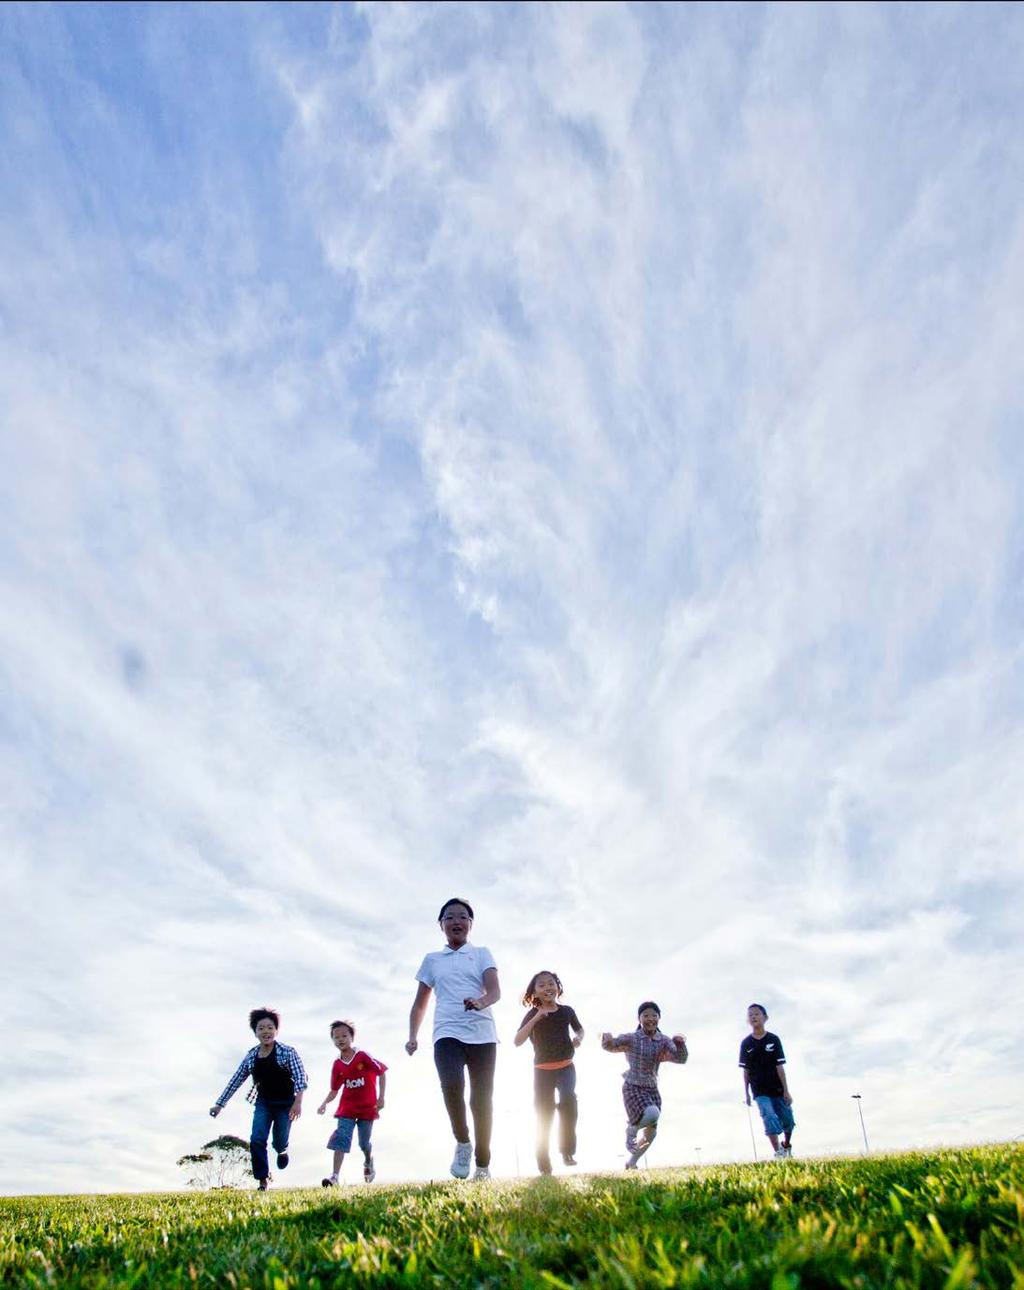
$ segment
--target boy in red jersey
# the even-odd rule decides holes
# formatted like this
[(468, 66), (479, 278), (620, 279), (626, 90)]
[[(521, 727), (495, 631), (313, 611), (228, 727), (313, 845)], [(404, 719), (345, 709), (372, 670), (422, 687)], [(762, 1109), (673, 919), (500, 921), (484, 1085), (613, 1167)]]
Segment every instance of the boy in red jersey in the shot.
[(355, 1027), (350, 1021), (333, 1021), (330, 1028), (331, 1038), (340, 1055), (332, 1067), (331, 1088), (318, 1109), (318, 1114), (323, 1115), (340, 1090), (342, 1095), (336, 1113), (337, 1125), (326, 1146), (334, 1152), (332, 1174), (321, 1181), (324, 1187), (337, 1186), (344, 1156), (351, 1148), (353, 1130), (357, 1128), (359, 1145), (364, 1155), (363, 1177), (366, 1183), (371, 1183), (376, 1175), (371, 1146), (372, 1126), (385, 1104), (386, 1065), (354, 1047)]

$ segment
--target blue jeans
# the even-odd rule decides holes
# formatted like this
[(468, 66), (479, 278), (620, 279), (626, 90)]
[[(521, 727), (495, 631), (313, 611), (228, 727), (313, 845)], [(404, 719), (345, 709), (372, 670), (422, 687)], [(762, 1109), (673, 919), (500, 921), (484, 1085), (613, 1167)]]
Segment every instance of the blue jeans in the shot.
[(369, 1119), (356, 1119), (348, 1117), (339, 1117), (336, 1122), (336, 1127), (327, 1144), (328, 1149), (348, 1153), (351, 1149), (353, 1133), (353, 1128), (357, 1129), (359, 1146), (365, 1156), (369, 1156), (371, 1152), (371, 1135), (374, 1121)]
[(795, 1120), (790, 1106), (786, 1104), (782, 1097), (773, 1097), (766, 1095), (762, 1095), (755, 1098), (763, 1122), (765, 1135), (776, 1136), (783, 1132), (788, 1139), (795, 1126)]
[(267, 1145), (271, 1132), (274, 1150), (278, 1153), (286, 1151), (288, 1146), (291, 1122), (288, 1115), (294, 1101), (281, 1102), (258, 1099), (254, 1108), (251, 1133), (250, 1152), (254, 1177), (259, 1181), (269, 1177)]
[(559, 1070), (534, 1069), (535, 1108), (537, 1115), (537, 1131), (536, 1154), (538, 1166), (541, 1172), (550, 1172), (551, 1167), (549, 1149), (550, 1130), (556, 1107), (555, 1096), (557, 1091), (558, 1098), (559, 1134), (559, 1148), (562, 1156), (574, 1156), (576, 1149), (577, 1102), (575, 1091), (576, 1071), (573, 1063)]

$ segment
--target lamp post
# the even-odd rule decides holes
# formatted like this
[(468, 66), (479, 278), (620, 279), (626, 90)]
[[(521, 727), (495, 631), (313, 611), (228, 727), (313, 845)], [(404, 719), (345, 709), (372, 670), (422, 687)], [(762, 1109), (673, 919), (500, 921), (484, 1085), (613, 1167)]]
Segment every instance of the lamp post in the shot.
[(857, 1106), (864, 1143), (865, 1154), (869, 1154), (870, 1150), (868, 1142), (862, 1108), (862, 1104), (861, 1093), (851, 1095), (851, 1098), (857, 1102)]

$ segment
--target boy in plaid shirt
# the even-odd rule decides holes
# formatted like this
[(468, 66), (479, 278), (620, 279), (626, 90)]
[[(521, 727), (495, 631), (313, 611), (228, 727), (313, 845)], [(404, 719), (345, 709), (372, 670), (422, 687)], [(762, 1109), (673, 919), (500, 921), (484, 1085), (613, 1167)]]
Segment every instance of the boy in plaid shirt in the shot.
[[(614, 1037), (606, 1031), (600, 1040), (605, 1051), (627, 1053), (629, 1066), (623, 1077), (623, 1098), (627, 1120), (626, 1143), (628, 1157), (625, 1169), (635, 1169), (639, 1159), (649, 1147), (656, 1134), (662, 1105), (657, 1083), (659, 1065), (663, 1060), (683, 1064), (689, 1059), (685, 1036), (678, 1034), (670, 1038), (659, 1030), (660, 1008), (652, 1001), (644, 1001), (638, 1008), (638, 1025), (635, 1031)], [(639, 1129), (644, 1129), (643, 1138), (638, 1138)]]
[(258, 1008), (251, 1011), (248, 1023), (259, 1043), (248, 1051), (224, 1090), (209, 1111), (210, 1117), (216, 1117), (237, 1089), (251, 1076), (255, 1098), (250, 1147), (253, 1173), (260, 1190), (267, 1190), (271, 1177), (269, 1169), (267, 1145), (271, 1135), (279, 1169), (284, 1169), (289, 1163), (288, 1149), (291, 1123), (301, 1115), (303, 1094), (308, 1082), (300, 1057), (295, 1049), (278, 1042), (276, 1038), (280, 1022), (279, 1014), (271, 1008)]

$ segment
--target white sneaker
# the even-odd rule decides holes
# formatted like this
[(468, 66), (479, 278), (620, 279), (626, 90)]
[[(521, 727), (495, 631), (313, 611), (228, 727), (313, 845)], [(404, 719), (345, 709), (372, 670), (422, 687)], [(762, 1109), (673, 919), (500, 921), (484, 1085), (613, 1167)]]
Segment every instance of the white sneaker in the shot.
[(489, 1167), (483, 1166), (478, 1166), (473, 1175), (473, 1182), (488, 1181), (491, 1179)]
[(469, 1177), (472, 1154), (472, 1143), (456, 1143), (455, 1153), (450, 1168), (451, 1173), (455, 1178), (465, 1179)]
[(781, 1147), (774, 1151), (774, 1159), (779, 1160), (787, 1158), (787, 1151)]

